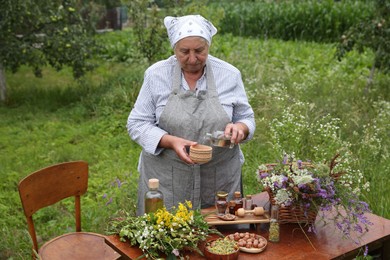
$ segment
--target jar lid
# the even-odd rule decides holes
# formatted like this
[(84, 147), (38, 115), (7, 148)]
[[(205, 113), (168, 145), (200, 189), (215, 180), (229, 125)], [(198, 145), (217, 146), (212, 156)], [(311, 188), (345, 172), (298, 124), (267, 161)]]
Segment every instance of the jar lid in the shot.
[(247, 200), (248, 199), (251, 199), (252, 197), (252, 195), (246, 195)]
[(159, 180), (155, 178), (151, 178), (153, 179), (149, 179), (149, 183), (148, 184), (149, 188), (154, 189), (158, 189), (159, 187)]
[(235, 197), (241, 197), (241, 192), (239, 191), (235, 191), (234, 194)]
[(224, 191), (218, 191), (217, 194), (218, 197), (221, 197), (226, 198), (228, 195), (228, 193)]

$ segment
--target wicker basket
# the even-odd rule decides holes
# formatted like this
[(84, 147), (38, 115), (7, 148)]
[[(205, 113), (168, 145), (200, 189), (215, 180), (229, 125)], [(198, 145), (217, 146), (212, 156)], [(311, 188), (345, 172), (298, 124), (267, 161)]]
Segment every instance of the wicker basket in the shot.
[[(318, 210), (313, 209), (305, 212), (305, 211), (301, 206), (297, 205), (294, 205), (290, 206), (283, 206), (279, 207), (279, 224), (293, 223), (310, 224), (314, 224), (315, 221), (318, 213)], [(270, 188), (268, 186), (266, 189), (267, 193), (268, 192), (270, 199), (270, 203), (275, 206), (275, 200), (272, 192)]]
[[(294, 205), (290, 206), (279, 206), (279, 223), (283, 224), (288, 223), (298, 223), (313, 224), (315, 221), (318, 213), (318, 209), (316, 210), (313, 209), (308, 211), (302, 207), (298, 205)], [(274, 196), (271, 189), (269, 187), (265, 187), (265, 189), (268, 193), (270, 200), (271, 206), (276, 204)], [(269, 169), (262, 171), (265, 172), (270, 172), (278, 163), (268, 163), (264, 165)], [(301, 162), (301, 168), (311, 168), (314, 166), (309, 162)]]

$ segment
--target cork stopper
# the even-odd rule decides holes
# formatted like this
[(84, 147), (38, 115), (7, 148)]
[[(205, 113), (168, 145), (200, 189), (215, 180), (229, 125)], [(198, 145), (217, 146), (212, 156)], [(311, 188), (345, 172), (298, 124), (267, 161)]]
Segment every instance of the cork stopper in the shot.
[(154, 178), (153, 179), (149, 179), (149, 181), (148, 185), (150, 189), (158, 189), (159, 187), (159, 180)]
[(234, 197), (237, 198), (241, 198), (241, 192), (239, 191), (235, 191), (234, 193)]
[(252, 199), (252, 195), (246, 195), (246, 199)]

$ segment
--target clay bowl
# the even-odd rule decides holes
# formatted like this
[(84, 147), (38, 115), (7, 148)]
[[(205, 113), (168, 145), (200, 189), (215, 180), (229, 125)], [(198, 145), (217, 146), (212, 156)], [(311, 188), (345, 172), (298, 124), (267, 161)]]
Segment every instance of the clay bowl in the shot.
[(204, 248), (204, 255), (206, 259), (213, 260), (237, 260), (240, 252), (238, 245), (235, 246), (234, 252), (226, 254), (220, 254), (212, 252), (212, 251), (210, 248), (216, 240), (210, 240), (212, 241), (208, 241)]
[(198, 164), (203, 164), (209, 162), (212, 158), (212, 147), (210, 146), (198, 144), (190, 147), (189, 155), (192, 161)]

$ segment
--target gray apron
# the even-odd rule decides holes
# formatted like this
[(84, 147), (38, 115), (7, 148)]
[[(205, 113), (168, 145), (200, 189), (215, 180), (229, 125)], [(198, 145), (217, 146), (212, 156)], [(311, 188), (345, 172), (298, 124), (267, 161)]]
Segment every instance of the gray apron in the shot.
[[(160, 180), (160, 190), (164, 196), (164, 204), (168, 210), (177, 205), (186, 201), (191, 201), (194, 209), (209, 207), (215, 205), (215, 195), (217, 191), (222, 190), (229, 193), (229, 198), (233, 197), (233, 192), (241, 190), (241, 165), (239, 157), (239, 146), (235, 145), (232, 149), (213, 147), (212, 160), (206, 164), (198, 165), (189, 165), (182, 161), (172, 149), (165, 149), (158, 156), (142, 151), (141, 155), (140, 174), (138, 189), (138, 196), (137, 215), (144, 214), (144, 196), (147, 189), (148, 179), (155, 178)], [(206, 66), (207, 91), (181, 91), (181, 69), (178, 62), (174, 69), (173, 80), (173, 88), (159, 121), (159, 126), (171, 135), (202, 143), (206, 133), (210, 133), (215, 130), (224, 130), (230, 120), (219, 101), (211, 66), (207, 61)]]

